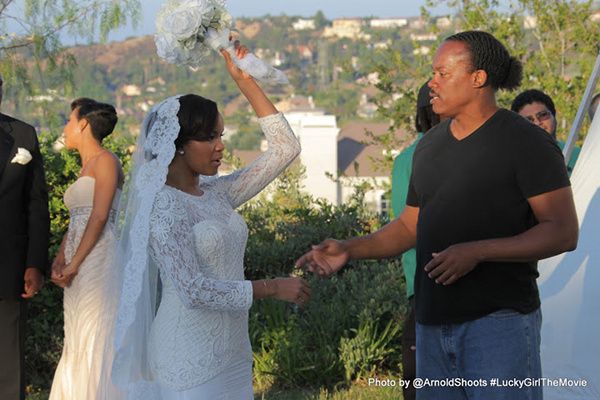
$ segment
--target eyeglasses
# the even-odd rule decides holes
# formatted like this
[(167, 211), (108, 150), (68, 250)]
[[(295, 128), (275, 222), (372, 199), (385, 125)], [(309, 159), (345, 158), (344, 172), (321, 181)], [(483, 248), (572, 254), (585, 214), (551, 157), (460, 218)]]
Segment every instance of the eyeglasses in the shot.
[(553, 114), (549, 111), (547, 110), (543, 110), (533, 115), (530, 115), (524, 117), (532, 123), (535, 123), (537, 119), (537, 121), (542, 122), (547, 120), (551, 118)]

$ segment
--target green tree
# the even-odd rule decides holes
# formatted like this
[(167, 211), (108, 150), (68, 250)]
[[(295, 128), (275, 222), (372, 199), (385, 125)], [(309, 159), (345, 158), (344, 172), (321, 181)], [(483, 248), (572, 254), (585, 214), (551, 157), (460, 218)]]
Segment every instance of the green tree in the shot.
[(73, 71), (76, 61), (72, 55), (64, 51), (63, 38), (67, 37), (106, 41), (109, 32), (126, 23), (128, 18), (135, 22), (139, 20), (141, 6), (139, 0), (86, 0), (82, 1), (66, 0), (58, 2), (53, 0), (0, 0), (0, 32), (9, 32), (0, 36), (0, 71), (12, 85), (31, 94), (43, 93), (59, 84), (68, 92), (73, 88)]
[[(509, 3), (510, 11), (506, 13), (497, 12), (499, 0), (460, 1), (454, 0), (441, 2), (461, 9), (460, 25), (462, 29), (476, 29), (489, 31), (509, 47), (510, 51), (519, 57), (523, 63), (524, 77), (521, 89), (536, 88), (543, 90), (553, 98), (558, 112), (559, 129), (558, 136), (564, 140), (574, 119), (600, 47), (600, 25), (590, 19), (594, 1), (558, 0), (550, 2), (538, 0), (513, 0)], [(499, 97), (501, 105), (508, 107), (514, 97), (515, 93), (501, 93)], [(440, 4), (439, 0), (430, 0), (430, 5)]]
[[(501, 8), (499, 0), (428, 0), (421, 13), (431, 21), (429, 9), (443, 5), (457, 10), (456, 30), (484, 30), (492, 33), (508, 47), (509, 51), (523, 61), (524, 77), (521, 89), (538, 88), (549, 94), (553, 99), (557, 107), (559, 123), (559, 137), (564, 139), (570, 125), (574, 118), (599, 49), (600, 26), (590, 19), (593, 1), (559, 0), (550, 2), (538, 0), (511, 0)], [(371, 67), (372, 71), (378, 72), (381, 81), (377, 86), (381, 91), (378, 102), (380, 116), (392, 121), (390, 132), (374, 139), (392, 149), (401, 145), (391, 132), (400, 127), (413, 132), (417, 89), (431, 76), (431, 58), (437, 46), (444, 37), (439, 36), (436, 41), (427, 45), (430, 53), (422, 52), (422, 44), (413, 43), (414, 52), (402, 52), (397, 47), (379, 53)], [(516, 92), (499, 92), (499, 105), (508, 108)], [(436, 27), (432, 24), (430, 30), (437, 33)]]
[(329, 22), (322, 11), (318, 10), (314, 16), (313, 18), (315, 22), (315, 26), (317, 29), (321, 29), (327, 25), (329, 24)]

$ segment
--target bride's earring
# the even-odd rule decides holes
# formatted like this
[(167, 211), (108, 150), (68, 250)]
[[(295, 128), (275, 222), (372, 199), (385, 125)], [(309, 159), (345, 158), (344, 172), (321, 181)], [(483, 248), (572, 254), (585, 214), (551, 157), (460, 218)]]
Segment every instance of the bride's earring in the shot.
[(182, 149), (181, 149), (176, 152), (180, 155), (184, 155), (185, 153), (186, 152)]

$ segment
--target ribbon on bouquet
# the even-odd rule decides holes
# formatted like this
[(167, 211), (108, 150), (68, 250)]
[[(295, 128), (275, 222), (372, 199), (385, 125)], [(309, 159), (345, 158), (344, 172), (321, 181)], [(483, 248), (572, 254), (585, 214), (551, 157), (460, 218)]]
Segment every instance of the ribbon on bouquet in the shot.
[(237, 57), (233, 43), (230, 39), (230, 33), (229, 29), (223, 29), (218, 31), (210, 27), (206, 32), (205, 43), (217, 52), (223, 49), (230, 54), (235, 65), (247, 73), (260, 82), (274, 84), (287, 84), (290, 82), (284, 72), (275, 68), (251, 53), (247, 54), (243, 59)]

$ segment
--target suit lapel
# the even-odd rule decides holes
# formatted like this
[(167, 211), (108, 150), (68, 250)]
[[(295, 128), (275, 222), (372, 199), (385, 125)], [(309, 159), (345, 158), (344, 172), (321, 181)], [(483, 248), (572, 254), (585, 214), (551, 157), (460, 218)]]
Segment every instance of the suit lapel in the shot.
[(0, 182), (2, 181), (2, 177), (5, 169), (9, 161), (9, 157), (12, 151), (14, 143), (14, 138), (9, 134), (12, 130), (11, 124), (5, 119), (4, 115), (0, 114)]

